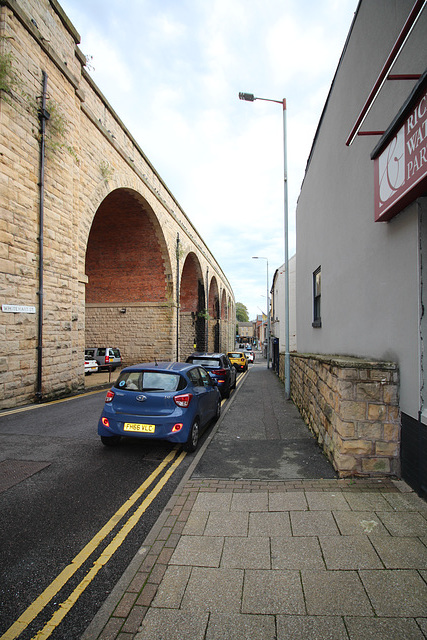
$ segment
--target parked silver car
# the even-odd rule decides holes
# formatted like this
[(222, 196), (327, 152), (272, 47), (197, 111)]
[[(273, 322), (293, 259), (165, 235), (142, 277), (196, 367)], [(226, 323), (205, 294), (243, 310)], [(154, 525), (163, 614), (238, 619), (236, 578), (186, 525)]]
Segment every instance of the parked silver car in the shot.
[(90, 347), (85, 349), (85, 356), (93, 359), (97, 361), (99, 370), (105, 369), (114, 371), (116, 368), (121, 366), (122, 360), (120, 351), (118, 348), (108, 347)]

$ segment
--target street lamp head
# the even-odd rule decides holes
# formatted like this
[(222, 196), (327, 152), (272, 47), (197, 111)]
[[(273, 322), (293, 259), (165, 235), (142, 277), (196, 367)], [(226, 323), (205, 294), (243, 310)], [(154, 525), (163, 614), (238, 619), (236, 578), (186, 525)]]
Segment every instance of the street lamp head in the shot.
[(251, 102), (255, 101), (255, 97), (254, 94), (239, 92), (239, 98), (240, 100), (251, 101)]

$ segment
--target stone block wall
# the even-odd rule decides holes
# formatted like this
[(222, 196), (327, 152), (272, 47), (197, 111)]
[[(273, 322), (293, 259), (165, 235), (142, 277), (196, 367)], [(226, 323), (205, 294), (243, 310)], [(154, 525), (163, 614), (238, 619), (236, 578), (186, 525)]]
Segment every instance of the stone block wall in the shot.
[[(351, 476), (400, 475), (400, 423), (399, 400), (399, 372), (396, 363), (367, 361), (362, 359), (306, 354), (291, 354), (291, 398), (326, 454), (341, 477)], [(284, 354), (280, 354), (280, 377), (284, 379)]]
[[(91, 304), (86, 305), (86, 347), (101, 346), (120, 347), (123, 365), (127, 366), (141, 362), (151, 362), (155, 359), (169, 361), (173, 352), (173, 325), (171, 316), (174, 310), (165, 303), (157, 305), (146, 303), (135, 305), (126, 306), (114, 304), (109, 305)], [(121, 309), (126, 309), (125, 313), (121, 313)]]
[(194, 345), (196, 341), (196, 332), (195, 321), (192, 315), (192, 312), (180, 312), (180, 361), (185, 362), (186, 358), (195, 350)]
[[(0, 334), (6, 347), (0, 358), (0, 409), (61, 396), (84, 388), (84, 347), (107, 342), (122, 349), (126, 363), (157, 357), (172, 359), (176, 349), (176, 240), (179, 233), (183, 256), (191, 253), (196, 267), (181, 287), (181, 294), (196, 311), (198, 301), (199, 277), (208, 272), (215, 281), (215, 291), (225, 290), (225, 302), (234, 308), (234, 296), (225, 275), (191, 222), (122, 121), (93, 82), (85, 67), (85, 57), (78, 46), (79, 36), (56, 0), (4, 0), (0, 4), (0, 55), (12, 55), (12, 71), (18, 82), (7, 94), (0, 92), (0, 145), (2, 152), (0, 179), (1, 219), (0, 224)], [(110, 215), (114, 208), (123, 230), (131, 212), (141, 219), (138, 229), (152, 227), (152, 233), (133, 234), (128, 224), (128, 236), (135, 240), (128, 248), (128, 256), (135, 259), (126, 263), (125, 286), (117, 287), (117, 273), (92, 269), (86, 272), (90, 232), (96, 216)], [(38, 100), (42, 92), (44, 72), (47, 77), (48, 110), (51, 116), (48, 122), (44, 180), (43, 297), (39, 292), (38, 275), (41, 255), (39, 166), (40, 158)], [(40, 299), (43, 303), (42, 369), (38, 367), (38, 322), (41, 309)], [(100, 274), (105, 276), (99, 286), (104, 295), (91, 296), (90, 286)], [(35, 307), (35, 313), (5, 312), (3, 306)], [(63, 132), (54, 136), (54, 113), (63, 118)], [(109, 243), (111, 257), (116, 258), (116, 237)], [(120, 314), (118, 307), (127, 307), (127, 314)], [(99, 240), (105, 243), (105, 233), (97, 235)], [(39, 372), (41, 387), (38, 391)]]

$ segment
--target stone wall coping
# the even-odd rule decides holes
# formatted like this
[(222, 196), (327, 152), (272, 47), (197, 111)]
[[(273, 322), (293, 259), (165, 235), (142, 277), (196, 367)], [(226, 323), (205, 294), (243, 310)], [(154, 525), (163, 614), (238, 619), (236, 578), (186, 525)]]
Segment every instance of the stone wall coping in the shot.
[(290, 354), (290, 356), (308, 360), (309, 359), (313, 359), (323, 363), (324, 364), (328, 364), (342, 368), (347, 367), (358, 369), (376, 369), (397, 371), (398, 367), (397, 363), (386, 361), (377, 361), (360, 358), (352, 356), (331, 355), (304, 353), (295, 352)]

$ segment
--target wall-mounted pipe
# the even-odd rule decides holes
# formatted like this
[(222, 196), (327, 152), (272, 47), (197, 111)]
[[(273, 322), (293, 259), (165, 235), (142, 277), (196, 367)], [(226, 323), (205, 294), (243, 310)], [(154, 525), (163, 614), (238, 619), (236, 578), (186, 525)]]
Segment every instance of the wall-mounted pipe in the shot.
[(48, 76), (43, 70), (43, 86), (41, 104), (39, 111), (40, 129), (40, 162), (39, 185), (39, 282), (38, 295), (39, 299), (38, 320), (37, 364), (37, 380), (36, 399), (41, 400), (43, 395), (42, 390), (43, 330), (43, 299), (44, 293), (43, 286), (44, 264), (44, 185), (45, 163), (45, 151), (46, 123), (49, 119), (50, 115), (46, 108), (47, 84)]
[(176, 278), (176, 361), (179, 361), (179, 336), (180, 306), (180, 242), (179, 233), (177, 233), (176, 246), (176, 269), (177, 273)]

